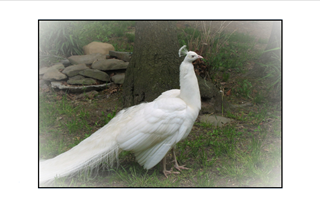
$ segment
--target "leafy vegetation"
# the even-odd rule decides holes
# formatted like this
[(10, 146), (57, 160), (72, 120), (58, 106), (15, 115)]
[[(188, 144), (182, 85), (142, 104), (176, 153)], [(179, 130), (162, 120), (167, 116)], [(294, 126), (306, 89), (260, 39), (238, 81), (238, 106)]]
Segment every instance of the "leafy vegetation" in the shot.
[(130, 33), (127, 33), (126, 36), (128, 40), (128, 43), (130, 43), (134, 42), (135, 35)]
[(257, 40), (251, 36), (237, 32), (229, 33), (224, 32), (224, 29), (230, 24), (226, 22), (223, 24), (215, 31), (208, 25), (205, 22), (201, 23), (200, 21), (202, 32), (199, 29), (187, 27), (181, 30), (178, 36), (180, 45), (187, 45), (189, 50), (199, 51), (200, 54), (204, 57), (207, 64), (209, 65), (211, 74), (222, 71), (224, 73), (228, 68), (237, 72), (245, 72), (246, 65), (249, 60), (257, 58), (262, 53), (253, 53), (254, 47), (258, 42), (263, 42), (263, 40)]
[[(261, 78), (260, 80), (267, 79), (269, 83), (268, 82), (267, 88), (270, 93), (271, 90), (274, 91), (281, 93), (281, 67), (280, 69), (281, 63), (281, 57), (279, 57), (276, 53), (272, 53), (274, 54), (271, 57), (271, 61), (267, 64), (263, 64), (259, 62), (257, 62), (257, 64), (262, 65), (265, 69), (265, 71), (267, 75)], [(264, 53), (277, 50), (280, 50), (280, 48), (273, 48), (273, 49), (262, 52)]]
[[(135, 21), (46, 21), (39, 21), (40, 28), (39, 33), (39, 43), (40, 59), (42, 64), (47, 63), (53, 63), (59, 61), (64, 58), (73, 55), (82, 55), (83, 53), (82, 47), (93, 41), (102, 42), (107, 42), (114, 45), (117, 51), (132, 51), (133, 47), (130, 45), (122, 44), (123, 40), (126, 38), (125, 35), (128, 30), (135, 25)], [(128, 35), (128, 42), (133, 42), (134, 37)]]

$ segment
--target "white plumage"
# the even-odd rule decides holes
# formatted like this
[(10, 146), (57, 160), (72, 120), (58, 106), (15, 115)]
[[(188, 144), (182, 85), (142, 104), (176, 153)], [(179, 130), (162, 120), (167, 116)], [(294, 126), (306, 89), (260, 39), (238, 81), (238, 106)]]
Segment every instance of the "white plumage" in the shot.
[[(166, 161), (165, 156), (171, 148), (172, 149), (175, 163), (175, 169), (189, 169), (178, 165), (174, 151), (175, 145), (189, 134), (201, 108), (200, 94), (197, 80), (192, 63), (195, 60), (202, 57), (191, 51), (189, 51), (180, 66), (180, 90), (176, 89), (170, 90), (163, 93), (156, 99), (152, 102), (140, 104), (120, 111), (110, 122), (77, 145), (68, 151), (48, 160), (40, 162), (40, 183), (50, 182), (56, 177), (71, 176), (80, 171), (85, 170), (91, 170), (103, 162), (107, 162), (111, 167), (121, 150), (134, 152), (137, 162), (146, 169), (152, 168), (163, 159), (164, 164), (164, 168), (163, 172), (165, 175), (176, 172), (166, 170)], [(179, 57), (185, 48), (185, 46), (179, 50)]]

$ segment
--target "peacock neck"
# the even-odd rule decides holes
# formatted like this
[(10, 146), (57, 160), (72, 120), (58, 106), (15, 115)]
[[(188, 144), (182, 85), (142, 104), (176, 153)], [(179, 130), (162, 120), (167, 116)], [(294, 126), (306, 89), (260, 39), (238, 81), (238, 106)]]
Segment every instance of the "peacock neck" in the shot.
[(194, 71), (194, 68), (191, 62), (183, 61), (180, 66), (180, 98), (183, 100), (192, 108), (198, 113), (201, 108), (201, 101), (199, 87), (197, 78)]

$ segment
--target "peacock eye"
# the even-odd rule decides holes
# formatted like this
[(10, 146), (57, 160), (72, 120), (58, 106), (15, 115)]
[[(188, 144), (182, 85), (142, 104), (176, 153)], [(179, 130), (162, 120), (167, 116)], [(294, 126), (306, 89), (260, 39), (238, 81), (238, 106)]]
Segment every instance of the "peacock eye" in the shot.
[(190, 56), (193, 58), (194, 56), (195, 55)]

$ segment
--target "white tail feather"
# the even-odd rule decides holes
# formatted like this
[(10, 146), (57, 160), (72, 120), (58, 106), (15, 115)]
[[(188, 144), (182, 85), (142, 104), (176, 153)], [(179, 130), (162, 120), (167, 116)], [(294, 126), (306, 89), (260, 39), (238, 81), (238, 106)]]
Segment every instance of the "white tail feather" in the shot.
[[(121, 150), (126, 150), (135, 153), (137, 161), (147, 169), (149, 169), (156, 165), (177, 142), (187, 137), (198, 114), (201, 107), (201, 101), (197, 78), (196, 78), (192, 61), (202, 57), (191, 51), (189, 53), (184, 45), (179, 51), (179, 57), (183, 54), (187, 55), (180, 66), (180, 90), (171, 90), (164, 93), (152, 102), (140, 104), (121, 111), (106, 125), (74, 147), (68, 151), (54, 158), (44, 161), (40, 161), (40, 182), (41, 184), (53, 181), (57, 177), (73, 176), (80, 172), (90, 173), (102, 163), (106, 163), (106, 166), (110, 168), (118, 157)], [(164, 167), (164, 173), (166, 172)]]
[(112, 124), (111, 122), (115, 122), (115, 120), (111, 120), (109, 124), (103, 127), (74, 147), (68, 151), (57, 156), (57, 157), (44, 161), (40, 161), (40, 184), (49, 183), (53, 181), (56, 177), (70, 177), (75, 175), (79, 172), (91, 173), (93, 169), (97, 168), (100, 164), (104, 162), (108, 168), (112, 167), (115, 160), (119, 161), (118, 160), (118, 155), (121, 151), (116, 143), (115, 136), (110, 132), (110, 128), (116, 123)]

